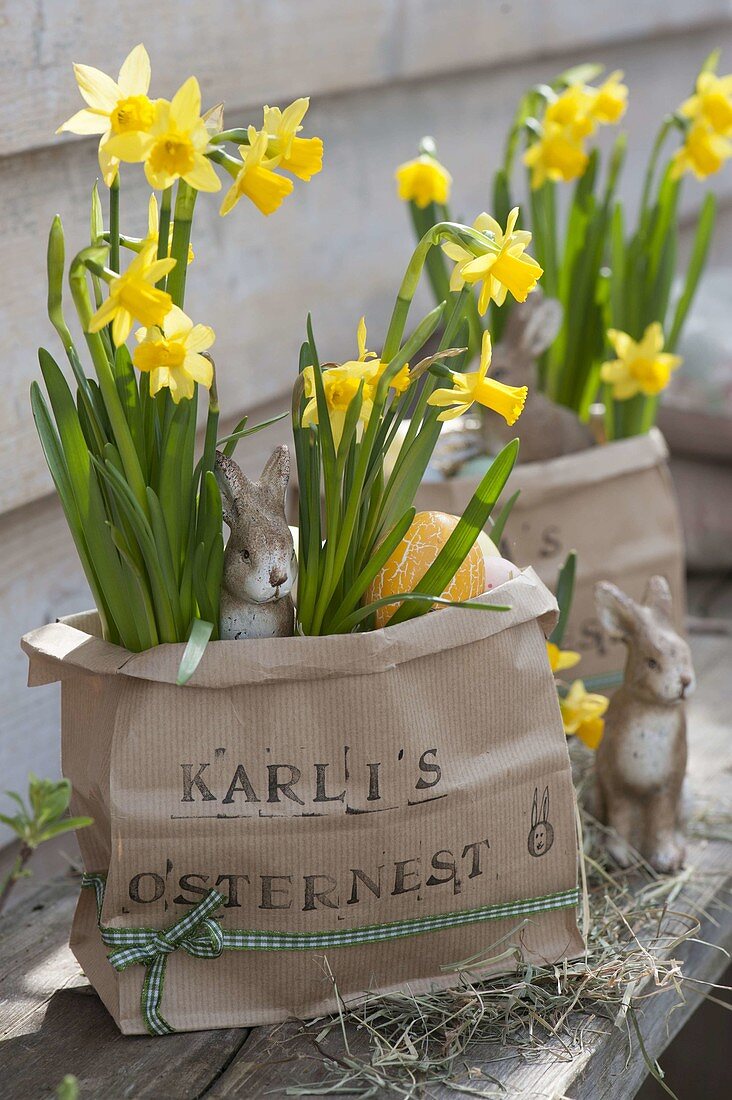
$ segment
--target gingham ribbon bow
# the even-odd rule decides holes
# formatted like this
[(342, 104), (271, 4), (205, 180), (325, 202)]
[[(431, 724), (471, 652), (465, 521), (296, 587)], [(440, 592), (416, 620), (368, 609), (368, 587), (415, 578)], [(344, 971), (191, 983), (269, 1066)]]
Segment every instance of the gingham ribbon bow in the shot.
[(256, 950), (277, 951), (325, 950), (380, 942), (498, 919), (512, 918), (559, 909), (573, 908), (578, 902), (577, 886), (542, 896), (487, 904), (468, 910), (434, 914), (356, 928), (335, 928), (316, 932), (239, 929), (222, 930), (212, 915), (224, 903), (224, 897), (213, 889), (181, 919), (166, 930), (147, 928), (112, 928), (101, 924), (106, 879), (101, 873), (83, 875), (82, 885), (95, 889), (100, 933), (105, 945), (115, 948), (108, 956), (111, 965), (120, 971), (133, 964), (142, 963), (146, 970), (141, 997), (141, 1014), (150, 1034), (163, 1035), (175, 1032), (160, 1013), (167, 957), (181, 946), (189, 955), (199, 958), (216, 959), (224, 950), (247, 951)]
[[(224, 935), (213, 915), (221, 906), (225, 899), (217, 890), (211, 889), (203, 899), (168, 929), (113, 928), (99, 926), (103, 942), (108, 946), (116, 948), (108, 955), (109, 962), (119, 972), (134, 964), (143, 964), (146, 970), (141, 993), (141, 1013), (148, 1031), (155, 1035), (173, 1034), (174, 1030), (160, 1013), (168, 955), (181, 948), (194, 958), (214, 959), (221, 955), (224, 948)], [(104, 882), (97, 876), (85, 876), (97, 891), (98, 908), (103, 898)]]

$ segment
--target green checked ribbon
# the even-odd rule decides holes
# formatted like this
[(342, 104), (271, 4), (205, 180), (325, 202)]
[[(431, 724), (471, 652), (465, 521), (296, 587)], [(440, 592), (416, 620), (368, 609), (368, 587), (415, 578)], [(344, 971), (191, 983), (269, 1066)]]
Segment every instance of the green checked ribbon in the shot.
[(108, 946), (116, 948), (107, 956), (111, 964), (119, 972), (134, 964), (143, 964), (146, 970), (141, 993), (141, 1013), (148, 1031), (154, 1035), (172, 1034), (176, 1030), (169, 1025), (160, 1012), (168, 955), (181, 948), (195, 958), (214, 959), (221, 955), (224, 948), (224, 935), (219, 925), (212, 917), (225, 901), (224, 896), (213, 889), (183, 917), (166, 930), (143, 928), (112, 928), (101, 926), (101, 915), (106, 880), (100, 875), (83, 875), (82, 886), (93, 886), (96, 893), (98, 921), (103, 942)]
[(315, 932), (283, 932), (252, 930), (223, 930), (213, 916), (226, 899), (214, 888), (183, 917), (166, 930), (147, 928), (112, 928), (101, 925), (101, 917), (106, 881), (102, 874), (84, 874), (81, 886), (95, 888), (98, 920), (102, 941), (114, 949), (107, 957), (118, 972), (137, 962), (147, 967), (141, 994), (141, 1015), (149, 1032), (158, 1035), (171, 1034), (174, 1030), (159, 1012), (168, 955), (181, 947), (194, 958), (215, 959), (225, 950), (258, 950), (262, 951), (313, 950), (369, 944), (503, 918), (520, 917), (535, 913), (576, 907), (579, 895), (577, 887), (543, 896), (448, 913), (429, 915), (383, 924)]

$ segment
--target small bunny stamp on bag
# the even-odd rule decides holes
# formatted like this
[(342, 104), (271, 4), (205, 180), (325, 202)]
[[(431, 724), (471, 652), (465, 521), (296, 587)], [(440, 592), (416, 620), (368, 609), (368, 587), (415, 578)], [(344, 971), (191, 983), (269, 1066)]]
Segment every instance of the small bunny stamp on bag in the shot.
[(549, 821), (549, 790), (547, 785), (544, 790), (542, 798), (541, 809), (539, 811), (538, 799), (539, 793), (536, 787), (534, 792), (531, 815), (531, 828), (528, 838), (528, 849), (530, 854), (535, 857), (540, 857), (546, 854), (552, 846), (554, 839), (554, 830)]
[(649, 582), (641, 605), (612, 584), (603, 581), (594, 587), (599, 619), (610, 637), (624, 641), (628, 652), (623, 684), (611, 698), (605, 717), (605, 731), (596, 756), (596, 786), (598, 817), (617, 834), (607, 841), (608, 850), (622, 867), (630, 864), (634, 848), (659, 872), (672, 872), (682, 866), (685, 857), (684, 826), (684, 781), (687, 759), (685, 702), (695, 687), (695, 677), (689, 648), (673, 625), (671, 592), (665, 578), (654, 575)]
[(294, 629), (294, 606), (291, 593), (297, 574), (297, 563), (292, 534), (287, 523), (284, 507), (290, 468), (289, 449), (284, 445), (277, 447), (266, 464), (258, 481), (249, 480), (232, 458), (217, 452), (215, 473), (222, 495), (223, 517), (231, 532), (224, 555), (220, 618), (220, 638), (225, 639), (243, 639), (292, 636)]

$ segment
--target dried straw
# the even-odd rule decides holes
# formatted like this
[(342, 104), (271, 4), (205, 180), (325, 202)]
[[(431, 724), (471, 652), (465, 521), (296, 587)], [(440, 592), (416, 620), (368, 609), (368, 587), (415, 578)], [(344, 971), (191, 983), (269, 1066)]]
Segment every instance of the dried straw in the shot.
[[(497, 1077), (501, 1063), (545, 1059), (568, 1062), (585, 1054), (607, 1033), (607, 1020), (627, 1033), (629, 1057), (638, 1050), (649, 1070), (672, 1097), (659, 1068), (646, 1052), (635, 1012), (640, 1004), (670, 990), (669, 1014), (684, 1001), (685, 974), (677, 950), (683, 942), (696, 939), (703, 919), (714, 919), (707, 906), (725, 907), (724, 875), (687, 868), (675, 875), (659, 876), (638, 856), (633, 866), (623, 871), (612, 865), (602, 840), (607, 829), (581, 808), (583, 905), (579, 917), (588, 950), (581, 959), (545, 966), (523, 964), (514, 943), (525, 922), (475, 956), (447, 969), (456, 972), (455, 988), (416, 996), (408, 988), (393, 994), (372, 994), (354, 1008), (341, 1002), (339, 1014), (304, 1025), (297, 1032), (321, 1061), (321, 1081), (287, 1088), (292, 1096), (428, 1097), (446, 1090), (481, 1097), (507, 1097), (506, 1088)], [(715, 809), (710, 815), (698, 814), (690, 828), (691, 835), (729, 838), (730, 815)], [(510, 974), (481, 978), (480, 969), (498, 958), (517, 961)], [(579, 753), (577, 775), (580, 791), (586, 780), (587, 765)], [(326, 961), (326, 973), (339, 993)]]

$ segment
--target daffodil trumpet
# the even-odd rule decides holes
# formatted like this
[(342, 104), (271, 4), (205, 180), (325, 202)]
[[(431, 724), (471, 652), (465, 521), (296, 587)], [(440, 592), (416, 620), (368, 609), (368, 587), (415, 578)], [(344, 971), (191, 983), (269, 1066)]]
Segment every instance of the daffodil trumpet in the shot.
[[(88, 378), (64, 315), (65, 246), (61, 219), (53, 219), (48, 246), (48, 314), (73, 370), (74, 393), (51, 355), (43, 348), (39, 355), (47, 397), (35, 381), (31, 389), (31, 404), (41, 443), (108, 640), (136, 652), (161, 643), (189, 641), (187, 665), (189, 675), (210, 636), (217, 637), (223, 550), (221, 495), (213, 473), (220, 411), (211, 349), (216, 338), (212, 328), (184, 305), (187, 267), (193, 257), (190, 241), (197, 196), (221, 191), (220, 167), (237, 177), (243, 165), (216, 141), (223, 132), (222, 105), (203, 112), (198, 80), (189, 76), (169, 100), (149, 95), (152, 77), (149, 56), (141, 43), (124, 60), (116, 79), (88, 65), (73, 68), (85, 106), (62, 125), (60, 131), (99, 135), (99, 165), (110, 195), (106, 226), (97, 185), (92, 190), (89, 246), (78, 253), (69, 266), (69, 286), (94, 372)], [(291, 177), (306, 181), (321, 169), (321, 139), (299, 136), (310, 101), (301, 98), (285, 108), (263, 106), (261, 130), (245, 127), (239, 136), (242, 148), (261, 147), (261, 170), (288, 194), (294, 187)], [(129, 234), (121, 223), (121, 189), (129, 172), (141, 172), (153, 189), (147, 204), (148, 232), (143, 238)], [(239, 441), (260, 426), (248, 426), (245, 416), (219, 444), (230, 455)], [(203, 450), (196, 454), (197, 411), (204, 393), (208, 403)]]

